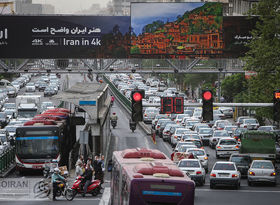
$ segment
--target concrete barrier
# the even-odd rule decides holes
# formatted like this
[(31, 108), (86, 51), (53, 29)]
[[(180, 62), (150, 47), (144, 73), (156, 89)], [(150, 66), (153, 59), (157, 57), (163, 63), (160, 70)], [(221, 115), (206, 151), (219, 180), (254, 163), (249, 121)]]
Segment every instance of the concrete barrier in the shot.
[(111, 195), (110, 191), (110, 187), (106, 187), (104, 190), (102, 197), (99, 203), (99, 205), (109, 205), (110, 197), (110, 193)]

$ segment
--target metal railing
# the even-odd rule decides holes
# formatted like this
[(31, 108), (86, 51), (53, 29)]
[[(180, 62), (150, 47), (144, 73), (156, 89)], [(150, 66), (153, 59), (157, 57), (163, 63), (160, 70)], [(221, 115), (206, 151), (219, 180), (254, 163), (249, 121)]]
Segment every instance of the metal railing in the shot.
[(123, 104), (124, 105), (125, 105), (127, 109), (131, 112), (131, 101), (124, 96), (111, 82), (106, 76), (103, 76), (104, 81), (108, 84), (110, 89), (117, 98), (118, 96), (118, 98)]
[(0, 154), (0, 175), (1, 175), (7, 171), (11, 166), (15, 164), (15, 146), (11, 147), (6, 150)]

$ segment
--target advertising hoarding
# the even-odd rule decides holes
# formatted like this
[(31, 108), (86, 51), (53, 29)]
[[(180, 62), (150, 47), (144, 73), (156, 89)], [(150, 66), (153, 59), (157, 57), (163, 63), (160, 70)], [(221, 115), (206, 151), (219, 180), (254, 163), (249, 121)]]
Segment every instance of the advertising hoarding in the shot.
[(129, 52), (130, 32), (130, 17), (124, 16), (0, 16), (0, 58), (124, 58), (128, 57)]

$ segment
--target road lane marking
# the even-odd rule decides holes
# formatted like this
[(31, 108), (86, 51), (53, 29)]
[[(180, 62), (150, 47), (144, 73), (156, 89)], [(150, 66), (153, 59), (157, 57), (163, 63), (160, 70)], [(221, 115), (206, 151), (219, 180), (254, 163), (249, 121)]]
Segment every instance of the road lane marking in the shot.
[(215, 190), (211, 189), (196, 189), (196, 191), (201, 192), (217, 192), (221, 191), (226, 192), (234, 192), (232, 191), (237, 192), (252, 193), (280, 193), (280, 189), (279, 191), (267, 190), (225, 190), (219, 189)]

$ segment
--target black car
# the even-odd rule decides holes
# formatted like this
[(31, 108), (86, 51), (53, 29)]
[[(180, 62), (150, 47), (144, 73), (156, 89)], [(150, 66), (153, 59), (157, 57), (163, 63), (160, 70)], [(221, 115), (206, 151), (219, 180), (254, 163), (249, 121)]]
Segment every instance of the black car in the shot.
[(48, 86), (47, 83), (43, 82), (41, 82), (38, 87), (39, 91), (44, 91), (47, 86)]
[(51, 96), (56, 94), (56, 91), (53, 89), (49, 87), (48, 87), (46, 88), (45, 88), (44, 92), (44, 96)]
[(247, 154), (232, 154), (230, 157), (229, 161), (234, 162), (235, 162), (237, 168), (241, 174), (242, 177), (247, 177), (249, 167), (250, 167), (252, 161), (251, 157)]
[(9, 119), (6, 113), (4, 112), (0, 112), (0, 124), (1, 128), (5, 127), (9, 122)]

